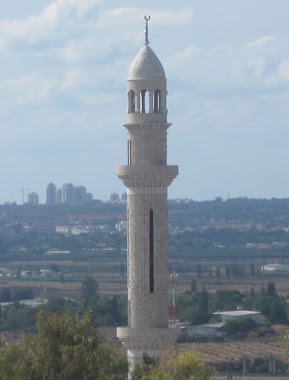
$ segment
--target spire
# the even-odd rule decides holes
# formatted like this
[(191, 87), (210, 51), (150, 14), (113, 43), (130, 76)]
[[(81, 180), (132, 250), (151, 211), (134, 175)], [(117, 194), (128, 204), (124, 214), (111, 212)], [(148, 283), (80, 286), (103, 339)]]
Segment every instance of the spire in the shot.
[(144, 44), (147, 45), (149, 44), (148, 35), (148, 21), (150, 20), (150, 16), (146, 16), (145, 14), (144, 18), (145, 22), (145, 39)]

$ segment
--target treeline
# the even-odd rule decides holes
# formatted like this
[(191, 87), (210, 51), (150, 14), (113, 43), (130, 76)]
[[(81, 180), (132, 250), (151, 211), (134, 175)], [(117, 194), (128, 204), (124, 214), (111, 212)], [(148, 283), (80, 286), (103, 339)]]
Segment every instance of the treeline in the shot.
[(0, 293), (0, 301), (6, 304), (0, 308), (0, 331), (35, 331), (37, 313), (40, 311), (48, 312), (52, 311), (60, 315), (67, 312), (82, 316), (89, 310), (91, 312), (93, 321), (96, 326), (119, 326), (127, 324), (127, 301), (126, 297), (122, 297), (115, 295), (111, 297), (107, 296), (103, 296), (98, 293), (98, 284), (96, 280), (88, 277), (82, 284), (81, 293), (80, 298), (76, 300), (60, 298), (52, 298), (48, 300), (47, 304), (34, 308), (20, 303), (19, 301), (32, 298), (33, 294), (30, 289), (20, 289), (12, 293), (9, 288), (2, 289)]
[(283, 229), (275, 230), (261, 230), (258, 228), (252, 228), (248, 230), (232, 228), (211, 228), (208, 229), (191, 231), (185, 230), (171, 235), (170, 240), (170, 249), (178, 251), (181, 247), (182, 250), (189, 249), (193, 250), (202, 249), (210, 249), (232, 247), (242, 247), (246, 248), (247, 246), (260, 244), (271, 245), (277, 241), (279, 245), (288, 244), (288, 239), (289, 235), (287, 230)]
[[(204, 324), (215, 320), (214, 312), (221, 311), (228, 311), (240, 309), (245, 310), (258, 310), (271, 323), (285, 323), (289, 322), (289, 306), (285, 298), (278, 295), (273, 282), (269, 282), (266, 287), (262, 286), (259, 290), (252, 289), (247, 292), (243, 292), (236, 290), (219, 290), (214, 293), (209, 293), (204, 286), (199, 291), (196, 278), (191, 280), (191, 289), (177, 296), (176, 301), (177, 318), (182, 322), (188, 322), (191, 324)], [(103, 296), (98, 293), (98, 284), (96, 280), (92, 278), (87, 278), (82, 284), (81, 294), (79, 300), (54, 299), (50, 299), (47, 304), (36, 309), (22, 305), (18, 302), (19, 296), (17, 291), (11, 301), (11, 305), (0, 308), (0, 330), (4, 331), (9, 330), (18, 330), (33, 331), (35, 327), (37, 311), (41, 310), (46, 312), (51, 311), (55, 312), (60, 315), (66, 312), (70, 312), (77, 315), (84, 315), (86, 311), (90, 311), (94, 323), (98, 326), (121, 326), (127, 324), (127, 298), (116, 295), (111, 297), (107, 296)], [(24, 296), (26, 290), (21, 290)], [(0, 296), (3, 296), (3, 289)]]
[(192, 200), (184, 201), (179, 201), (173, 200), (169, 202), (170, 219), (173, 224), (180, 225), (184, 225), (191, 219), (206, 221), (210, 219), (236, 220), (245, 221), (251, 220), (255, 222), (263, 222), (269, 224), (273, 222), (284, 225), (288, 225), (289, 219), (289, 198), (281, 199), (271, 198), (273, 199), (251, 199), (246, 197), (242, 198), (235, 198), (224, 200), (218, 196), (215, 200), (207, 201), (196, 201)]
[(214, 293), (209, 293), (203, 286), (202, 290), (198, 290), (196, 281), (194, 278), (191, 283), (191, 290), (184, 293), (177, 297), (177, 316), (179, 320), (183, 322), (187, 321), (191, 324), (205, 324), (217, 320), (213, 312), (224, 311), (231, 311), (239, 309), (244, 310), (251, 310), (260, 311), (263, 316), (272, 324), (289, 322), (289, 306), (285, 298), (278, 295), (274, 282), (269, 282), (266, 287), (262, 286), (257, 292), (254, 288), (247, 292), (243, 292), (236, 290), (218, 290)]
[[(1, 380), (85, 380), (126, 380), (128, 372), (128, 363), (126, 355), (116, 347), (106, 343), (99, 333), (92, 318), (92, 314), (88, 312), (81, 316), (66, 312), (61, 316), (53, 312), (40, 312), (37, 317), (37, 334), (24, 336), (21, 341), (16, 344), (8, 344), (0, 338), (0, 356)], [(192, 379), (209, 380), (214, 371), (204, 363), (194, 351), (187, 351), (177, 355), (169, 354), (157, 360), (144, 354), (143, 365), (137, 365), (130, 373), (130, 380), (188, 380)]]
[(102, 218), (106, 213), (108, 218), (111, 218), (111, 214), (115, 216), (119, 215), (124, 215), (126, 211), (126, 205), (117, 203), (105, 202), (98, 200), (94, 200), (84, 204), (64, 204), (64, 203), (53, 205), (48, 205), (44, 204), (38, 205), (31, 205), (29, 204), (19, 205), (15, 203), (7, 203), (0, 205), (0, 212), (2, 215), (2, 219), (11, 217), (18, 218), (29, 218), (27, 217), (36, 218), (47, 218), (76, 216), (78, 215), (82, 216), (94, 214), (96, 215), (102, 214)]
[[(277, 221), (282, 224), (289, 223), (289, 198), (281, 199), (272, 198), (268, 199), (233, 198), (225, 200), (219, 197), (215, 198), (217, 199), (204, 201), (184, 200), (169, 200), (170, 219), (172, 224), (183, 225), (187, 224), (188, 220), (195, 219), (202, 220), (215, 219), (222, 219), (229, 220), (236, 219), (241, 221), (252, 220), (256, 222), (265, 222), (269, 223), (273, 220)], [(100, 200), (95, 200), (89, 203), (81, 205), (70, 205), (66, 204), (50, 205), (40, 205), (36, 206), (27, 204), (21, 205), (14, 203), (7, 203), (0, 205), (1, 219), (12, 217), (17, 218), (25, 218), (29, 217), (36, 218), (40, 217), (48, 218), (59, 217), (93, 215), (97, 217), (99, 215), (117, 218), (121, 218), (125, 217), (126, 211), (126, 205), (118, 203), (104, 202)]]
[[(7, 230), (0, 232), (0, 255), (9, 255), (9, 257), (21, 257), (29, 255), (33, 255), (38, 256), (45, 253), (50, 249), (57, 247), (58, 250), (70, 251), (71, 255), (80, 256), (84, 251), (89, 252), (90, 249), (95, 249), (99, 247), (99, 245), (111, 247), (116, 253), (120, 253), (122, 248), (126, 248), (126, 234), (122, 232), (118, 232), (114, 230), (105, 230), (100, 229), (93, 231), (90, 233), (68, 234), (53, 232), (48, 232), (46, 233), (42, 231), (26, 230), (22, 223), (16, 223)], [(19, 247), (25, 247), (25, 251), (19, 252)]]
[[(228, 199), (224, 201), (219, 197), (214, 200), (198, 202), (193, 200), (183, 201), (173, 200), (169, 201), (170, 239), (170, 254), (184, 257), (201, 255), (205, 257), (216, 256), (221, 257), (242, 255), (276, 255), (288, 257), (289, 231), (289, 199), (250, 199), (246, 198)], [(11, 255), (15, 257), (27, 255), (40, 255), (52, 248), (70, 251), (72, 255), (76, 256), (100, 245), (106, 245), (110, 247), (117, 253), (126, 248), (126, 231), (117, 231), (115, 227), (116, 223), (126, 219), (126, 205), (99, 201), (95, 201), (89, 204), (79, 205), (41, 205), (37, 206), (9, 204), (0, 205), (0, 255)], [(69, 233), (56, 233), (56, 225), (63, 225), (73, 226), (91, 226), (90, 230), (76, 235)], [(19, 247), (26, 249), (19, 254)], [(100, 224), (108, 227), (103, 229), (99, 228)]]

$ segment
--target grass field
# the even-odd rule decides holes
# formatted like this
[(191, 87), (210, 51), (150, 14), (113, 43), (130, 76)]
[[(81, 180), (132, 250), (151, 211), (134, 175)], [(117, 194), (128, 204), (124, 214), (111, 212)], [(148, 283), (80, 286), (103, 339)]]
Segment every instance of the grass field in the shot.
[[(47, 271), (46, 282), (47, 295), (62, 295), (74, 297), (78, 295), (81, 287), (81, 283), (88, 275), (90, 270), (93, 277), (98, 281), (100, 293), (107, 294), (126, 294), (127, 290), (126, 281), (126, 275), (121, 273), (121, 264), (126, 265), (126, 256), (114, 254), (107, 255), (102, 254), (93, 256), (91, 258), (82, 256), (76, 258), (51, 256), (47, 256), (45, 264), (42, 256), (41, 259), (13, 260), (6, 260), (2, 257), (0, 263), (0, 276), (2, 272), (0, 287), (6, 287), (13, 288), (26, 287), (33, 288), (37, 294), (40, 294), (44, 287), (44, 277), (39, 275), (39, 271), (46, 266)], [(170, 262), (174, 268), (182, 267), (182, 271), (176, 271), (176, 292), (179, 293), (190, 289), (190, 282), (193, 276), (196, 279), (198, 288), (201, 289), (204, 285), (209, 292), (213, 292), (219, 289), (236, 289), (242, 291), (249, 290), (253, 287), (258, 293), (263, 285), (265, 288), (268, 282), (273, 281), (279, 294), (285, 296), (289, 295), (289, 274), (262, 274), (258, 276), (253, 276), (227, 278), (223, 275), (219, 278), (209, 275), (208, 269), (216, 265), (224, 266), (229, 264), (229, 261), (223, 262), (212, 262), (208, 263), (203, 260), (202, 265), (206, 270), (201, 279), (197, 275), (195, 271), (198, 262), (191, 260), (175, 259)], [(17, 272), (30, 271), (33, 275), (22, 276), (15, 278), (13, 274)], [(10, 277), (6, 274), (10, 272)]]

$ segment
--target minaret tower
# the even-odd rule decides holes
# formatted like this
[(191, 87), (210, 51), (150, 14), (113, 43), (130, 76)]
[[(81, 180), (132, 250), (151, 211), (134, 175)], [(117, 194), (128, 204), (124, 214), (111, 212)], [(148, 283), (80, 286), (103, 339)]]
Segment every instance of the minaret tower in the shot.
[(127, 349), (130, 369), (143, 361), (144, 354), (156, 358), (169, 349), (176, 340), (178, 335), (178, 329), (168, 327), (168, 223), (167, 188), (178, 174), (178, 166), (167, 166), (167, 130), (170, 125), (167, 121), (167, 109), (166, 105), (167, 91), (166, 77), (163, 66), (157, 56), (148, 45), (148, 22), (150, 18), (145, 16), (145, 44), (134, 59), (129, 71), (127, 94), (128, 98), (127, 123), (124, 125), (128, 131), (127, 151), (128, 159), (127, 165), (117, 167), (117, 174), (127, 188), (128, 251), (128, 327), (117, 328), (117, 335)]

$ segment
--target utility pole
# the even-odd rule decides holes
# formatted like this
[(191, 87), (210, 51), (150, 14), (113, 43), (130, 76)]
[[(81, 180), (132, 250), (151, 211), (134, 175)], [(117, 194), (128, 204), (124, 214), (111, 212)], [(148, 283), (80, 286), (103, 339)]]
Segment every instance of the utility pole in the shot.
[(45, 252), (43, 256), (44, 270), (44, 275), (43, 290), (44, 294), (46, 295), (47, 286), (46, 285), (46, 254)]
[(93, 277), (92, 276), (92, 263), (91, 248), (91, 224), (89, 227), (89, 278)]

